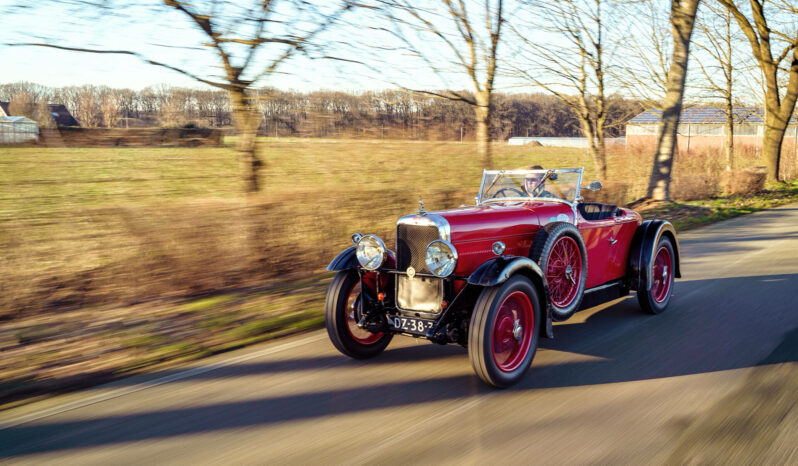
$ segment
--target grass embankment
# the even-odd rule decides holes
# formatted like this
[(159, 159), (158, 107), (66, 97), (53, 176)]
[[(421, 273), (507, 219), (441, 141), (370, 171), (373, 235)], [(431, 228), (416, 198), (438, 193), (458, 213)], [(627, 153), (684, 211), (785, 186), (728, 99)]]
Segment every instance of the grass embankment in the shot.
[(798, 180), (789, 182), (769, 183), (764, 191), (748, 195), (736, 195), (718, 196), (708, 199), (676, 202), (654, 203), (640, 210), (644, 218), (656, 218), (669, 220), (678, 231), (691, 229), (716, 222), (798, 201)]
[[(324, 291), (330, 276), (322, 272), (331, 257), (347, 245), (353, 231), (374, 232), (392, 244), (395, 219), (416, 209), (420, 194), (430, 211), (473, 202), (481, 175), (472, 143), (271, 140), (265, 145), (264, 193), (244, 199), (239, 194), (235, 152), (229, 148), (0, 148), (0, 352), (0, 402), (24, 394), (56, 391), (217, 352), (320, 325)], [(646, 216), (677, 216), (673, 221), (680, 229), (797, 199), (795, 184), (784, 185), (761, 195), (686, 202), (646, 212)], [(610, 154), (610, 178), (600, 200), (623, 204), (643, 195), (651, 159), (615, 151)], [(591, 162), (581, 150), (495, 145), (496, 167), (521, 168), (535, 163), (545, 166), (585, 166), (591, 179)], [(681, 198), (700, 198), (716, 192), (718, 163), (715, 159), (677, 158), (674, 194)], [(741, 167), (757, 161), (740, 160)]]

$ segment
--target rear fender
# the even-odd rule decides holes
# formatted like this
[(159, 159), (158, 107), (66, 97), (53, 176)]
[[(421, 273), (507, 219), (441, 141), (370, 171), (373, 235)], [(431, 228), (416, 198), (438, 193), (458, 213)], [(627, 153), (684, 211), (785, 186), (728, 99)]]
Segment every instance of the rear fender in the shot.
[(527, 257), (513, 256), (502, 256), (487, 260), (476, 269), (468, 278), (468, 284), (486, 287), (491, 287), (500, 285), (516, 274), (522, 274), (531, 280), (539, 292), (540, 308), (545, 310), (546, 324), (541, 327), (541, 335), (548, 338), (553, 338), (552, 320), (549, 305), (549, 291), (542, 271), (537, 263)]
[(627, 275), (630, 288), (637, 290), (650, 290), (652, 285), (650, 274), (651, 267), (659, 240), (664, 236), (669, 238), (674, 249), (674, 274), (675, 278), (681, 278), (680, 265), (680, 250), (675, 229), (670, 222), (663, 220), (647, 220), (637, 228), (630, 247)]

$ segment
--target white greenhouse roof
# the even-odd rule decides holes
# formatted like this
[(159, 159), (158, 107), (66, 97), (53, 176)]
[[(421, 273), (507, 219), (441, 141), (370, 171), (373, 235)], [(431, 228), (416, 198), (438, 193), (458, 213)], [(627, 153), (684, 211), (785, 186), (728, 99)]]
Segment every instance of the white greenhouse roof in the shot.
[(6, 116), (4, 117), (0, 117), (0, 122), (7, 123), (23, 123), (36, 124), (36, 121), (30, 119), (25, 117), (19, 116)]

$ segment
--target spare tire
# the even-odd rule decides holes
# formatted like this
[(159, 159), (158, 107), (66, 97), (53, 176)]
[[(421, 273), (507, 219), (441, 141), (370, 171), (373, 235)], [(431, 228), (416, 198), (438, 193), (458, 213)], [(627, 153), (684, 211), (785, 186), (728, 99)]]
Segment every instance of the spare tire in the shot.
[(586, 248), (581, 234), (574, 225), (564, 222), (553, 222), (546, 225), (539, 230), (532, 245), (530, 258), (539, 264), (544, 274), (546, 281), (551, 312), (553, 319), (559, 321), (569, 318), (581, 305), (587, 279), (588, 264)]

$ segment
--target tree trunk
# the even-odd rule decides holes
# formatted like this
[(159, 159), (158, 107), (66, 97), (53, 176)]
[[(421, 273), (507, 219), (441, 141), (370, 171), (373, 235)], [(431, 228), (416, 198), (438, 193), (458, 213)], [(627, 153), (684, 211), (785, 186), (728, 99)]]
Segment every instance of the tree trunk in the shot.
[(582, 127), (582, 131), (585, 137), (588, 141), (588, 148), (596, 170), (596, 177), (602, 181), (606, 181), (607, 174), (606, 169), (606, 152), (603, 135), (600, 131), (596, 131), (588, 118), (580, 118), (580, 123)]
[(243, 89), (235, 89), (230, 91), (233, 121), (237, 137), (236, 149), (238, 153), (243, 192), (248, 193), (258, 192), (260, 188), (258, 177), (258, 171), (263, 164), (257, 153), (257, 131), (261, 120), (257, 102), (254, 97), (246, 95)]
[(670, 200), (670, 191), (671, 175), (678, 128), (681, 112), (689, 55), (689, 46), (694, 26), (696, 13), (700, 0), (672, 0), (671, 13), (671, 19), (673, 42), (673, 56), (667, 79), (667, 92), (663, 103), (662, 126), (648, 188), (647, 197), (654, 200)]
[(782, 146), (786, 128), (780, 128), (778, 124), (774, 125), (770, 125), (770, 119), (768, 116), (764, 132), (763, 147), (763, 157), (767, 170), (767, 180), (779, 180), (780, 158)]
[(767, 180), (778, 180), (780, 172), (780, 162), (782, 146), (789, 120), (789, 118), (783, 118), (768, 109), (766, 112), (766, 123), (764, 132), (763, 149), (763, 157), (767, 170)]
[(725, 145), (725, 184), (724, 189), (727, 193), (731, 193), (734, 167), (734, 120), (733, 107), (730, 98), (727, 102), (725, 133), (726, 138)]
[(478, 153), (482, 167), (486, 169), (492, 168), (492, 148), (490, 142), (490, 95), (479, 93), (475, 97), (476, 104), (474, 107), (476, 122), (476, 138)]
[(599, 130), (597, 136), (596, 134), (597, 146), (595, 152), (594, 158), (598, 175), (602, 181), (606, 181), (607, 177), (607, 170), (606, 151), (605, 138), (603, 131)]

